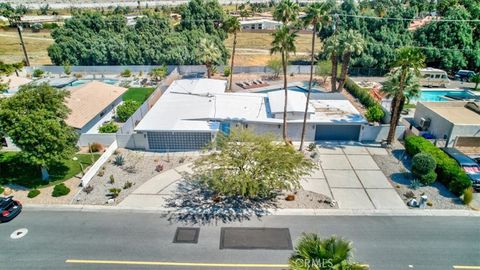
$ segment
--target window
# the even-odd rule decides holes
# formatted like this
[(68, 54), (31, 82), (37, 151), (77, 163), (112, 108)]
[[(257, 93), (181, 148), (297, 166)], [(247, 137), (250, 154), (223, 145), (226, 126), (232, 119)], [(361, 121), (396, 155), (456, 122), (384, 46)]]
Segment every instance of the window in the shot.
[(436, 74), (435, 77), (435, 79), (440, 79), (441, 75), (440, 74)]
[(447, 75), (443, 74), (442, 77), (442, 79), (447, 79)]

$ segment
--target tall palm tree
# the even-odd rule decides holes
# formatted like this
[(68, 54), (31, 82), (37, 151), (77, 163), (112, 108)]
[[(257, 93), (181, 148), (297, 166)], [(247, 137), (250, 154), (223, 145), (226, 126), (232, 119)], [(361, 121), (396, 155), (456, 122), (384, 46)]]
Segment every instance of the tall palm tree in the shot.
[(288, 136), (287, 131), (287, 125), (286, 121), (287, 115), (288, 90), (287, 85), (287, 73), (288, 57), (291, 52), (295, 53), (296, 51), (295, 40), (297, 36), (296, 31), (292, 31), (287, 25), (283, 25), (275, 31), (273, 35), (272, 47), (270, 51), (271, 54), (280, 53), (281, 55), (284, 79), (284, 87), (285, 95), (284, 102), (283, 125), (283, 138), (286, 143)]
[(331, 73), (331, 91), (334, 92), (337, 90), (336, 84), (337, 80), (338, 66), (338, 54), (339, 42), (336, 34), (334, 34), (327, 39), (323, 45), (323, 48), (327, 55), (330, 57), (331, 61), (332, 68)]
[(341, 238), (333, 236), (326, 239), (322, 239), (316, 234), (304, 234), (295, 248), (293, 255), (290, 257), (289, 261), (290, 269), (295, 270), (342, 270), (365, 269), (369, 269), (364, 266), (351, 262), (353, 255), (351, 243)]
[(387, 139), (387, 144), (391, 144), (394, 140), (396, 128), (397, 127), (403, 105), (405, 101), (405, 94), (404, 94), (406, 83), (407, 76), (409, 72), (413, 72), (417, 77), (419, 74), (419, 69), (424, 66), (425, 61), (425, 57), (423, 53), (418, 49), (409, 47), (404, 47), (398, 50), (394, 66), (398, 73), (398, 87), (393, 95), (390, 126), (389, 133)]
[(280, 21), (285, 25), (296, 20), (298, 16), (299, 12), (299, 7), (298, 3), (293, 2), (289, 0), (282, 0), (277, 6), (274, 11), (273, 16), (274, 20)]
[(307, 97), (305, 108), (303, 124), (302, 129), (301, 141), (299, 149), (301, 151), (303, 147), (304, 140), (306, 128), (306, 123), (311, 92), (313, 77), (313, 73), (315, 58), (315, 43), (317, 31), (321, 29), (322, 25), (326, 24), (330, 21), (330, 17), (328, 15), (330, 8), (331, 7), (324, 2), (324, 3), (315, 2), (317, 3), (310, 4), (307, 8), (305, 17), (303, 19), (304, 26), (313, 26), (311, 48), (311, 59), (310, 76)]
[[(407, 73), (404, 85), (404, 99), (401, 103), (400, 111), (402, 111), (404, 104), (408, 104), (412, 98), (416, 98), (420, 96), (421, 93), (420, 88), (419, 79), (413, 70), (409, 70)], [(383, 84), (381, 91), (387, 94), (387, 98), (388, 97), (394, 98), (396, 92), (399, 91), (400, 71), (397, 69), (392, 71), (389, 75), (387, 79)]]
[(227, 19), (224, 24), (224, 28), (227, 33), (233, 34), (233, 44), (231, 61), (230, 70), (230, 78), (228, 90), (231, 91), (232, 89), (234, 60), (236, 48), (237, 40), (237, 33), (241, 30), (241, 26), (240, 22), (236, 17), (230, 16)]
[(364, 51), (365, 47), (365, 42), (362, 36), (358, 31), (350, 29), (350, 30), (340, 33), (339, 38), (340, 48), (343, 54), (342, 57), (342, 65), (338, 88), (336, 90), (340, 92), (343, 89), (347, 75), (348, 69), (352, 54), (356, 55), (360, 55)]
[(215, 61), (216, 63), (221, 56), (221, 52), (220, 50), (215, 44), (212, 40), (204, 38), (200, 41), (199, 48), (199, 56), (202, 61), (205, 65), (207, 69), (207, 77), (211, 79), (213, 65), (214, 65)]

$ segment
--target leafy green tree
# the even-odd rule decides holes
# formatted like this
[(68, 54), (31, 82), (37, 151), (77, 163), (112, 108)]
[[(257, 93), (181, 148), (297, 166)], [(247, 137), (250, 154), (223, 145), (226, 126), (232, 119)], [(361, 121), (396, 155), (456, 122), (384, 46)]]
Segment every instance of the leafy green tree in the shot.
[(222, 40), (226, 39), (227, 35), (226, 32), (218, 25), (225, 20), (225, 15), (224, 11), (222, 7), (217, 0), (190, 0), (180, 13), (182, 19), (179, 26), (179, 30), (201, 30), (201, 31), (211, 35), (218, 36)]
[(368, 108), (366, 114), (365, 112), (365, 116), (369, 122), (379, 122), (384, 116), (384, 112), (381, 107), (380, 105), (375, 105)]
[(480, 83), (480, 73), (478, 73), (471, 78), (471, 82), (475, 83), (475, 85), (474, 90), (477, 91), (478, 89), (478, 87)]
[(221, 57), (221, 53), (220, 51), (213, 41), (208, 39), (202, 39), (199, 45), (198, 54), (198, 56), (205, 65), (207, 69), (207, 78), (211, 78), (212, 74), (212, 70), (214, 66), (215, 63), (218, 63)]
[(228, 90), (230, 91), (232, 90), (233, 76), (234, 60), (237, 41), (237, 34), (241, 29), (241, 25), (239, 21), (236, 17), (230, 16), (229, 16), (227, 20), (224, 23), (224, 27), (226, 32), (230, 34), (233, 34), (233, 43), (231, 59), (230, 72), (230, 77)]
[(391, 144), (395, 136), (395, 133), (405, 101), (405, 94), (407, 79), (410, 72), (413, 72), (415, 77), (419, 73), (419, 69), (424, 66), (425, 57), (419, 49), (409, 47), (405, 47), (398, 50), (397, 59), (394, 65), (395, 70), (389, 82), (393, 82), (397, 79), (394, 77), (398, 77), (398, 88), (394, 82), (393, 84), (386, 83), (382, 89), (392, 94), (393, 98), (391, 108), (391, 117), (389, 133), (387, 139), (387, 143)]
[(70, 112), (65, 103), (65, 99), (70, 92), (53, 88), (45, 84), (37, 86), (29, 85), (21, 87), (17, 94), (9, 98), (0, 100), (0, 130), (9, 137), (10, 137), (15, 145), (21, 149), (21, 156), (27, 163), (39, 166), (42, 170), (42, 178), (46, 181), (49, 177), (47, 170), (49, 166), (62, 160), (70, 158), (76, 149), (77, 133), (64, 122)]
[(118, 118), (121, 122), (125, 122), (128, 118), (135, 113), (135, 111), (142, 105), (138, 102), (133, 100), (127, 100), (117, 107), (116, 112)]
[(282, 131), (284, 141), (287, 142), (288, 137), (287, 130), (287, 116), (288, 88), (287, 73), (288, 57), (291, 52), (295, 53), (296, 51), (295, 41), (297, 37), (296, 31), (292, 31), (287, 25), (283, 25), (273, 33), (273, 40), (271, 45), (270, 54), (280, 53), (281, 57), (283, 70), (284, 80), (284, 88), (285, 96), (284, 101), (283, 126), (283, 133)]
[(43, 70), (39, 69), (35, 69), (33, 72), (33, 77), (34, 77), (38, 78), (43, 76), (45, 72)]
[(201, 181), (220, 196), (238, 196), (250, 199), (263, 198), (270, 198), (279, 190), (291, 190), (299, 187), (299, 179), (310, 172), (315, 165), (312, 161), (304, 156), (302, 152), (298, 152), (291, 146), (283, 143), (275, 142), (275, 137), (270, 134), (257, 135), (246, 129), (232, 129), (230, 135), (218, 134), (216, 145), (217, 150), (206, 156), (201, 157), (195, 162), (194, 173)]
[(306, 123), (308, 112), (309, 103), (311, 92), (313, 78), (313, 74), (315, 58), (315, 42), (318, 30), (324, 25), (330, 22), (330, 18), (328, 15), (331, 6), (326, 3), (314, 3), (307, 6), (306, 15), (302, 18), (304, 26), (313, 26), (311, 48), (311, 55), (310, 76), (307, 96), (304, 115), (303, 124), (302, 128), (301, 141), (299, 149), (301, 151), (303, 147), (304, 140), (306, 128)]
[(303, 234), (295, 248), (294, 252), (289, 260), (289, 269), (296, 270), (355, 270), (368, 269), (368, 267), (352, 262), (353, 251), (351, 242), (344, 239), (333, 236), (322, 240), (319, 235), (312, 233), (308, 234)]
[(70, 75), (72, 71), (72, 68), (70, 64), (69, 63), (65, 63), (63, 66), (64, 72), (66, 75)]
[(294, 2), (290, 0), (282, 0), (276, 7), (273, 13), (273, 18), (278, 21), (280, 21), (285, 25), (292, 22), (296, 21), (298, 17), (299, 13), (299, 8), (300, 10), (298, 3)]
[(271, 58), (267, 63), (267, 67), (273, 71), (273, 78), (277, 79), (282, 71), (282, 62), (280, 59), (276, 58)]
[(348, 30), (340, 33), (339, 38), (340, 49), (342, 52), (342, 66), (337, 91), (341, 91), (344, 86), (352, 54), (356, 55), (360, 55), (364, 50), (365, 46), (365, 42), (362, 36), (358, 31), (352, 30)]

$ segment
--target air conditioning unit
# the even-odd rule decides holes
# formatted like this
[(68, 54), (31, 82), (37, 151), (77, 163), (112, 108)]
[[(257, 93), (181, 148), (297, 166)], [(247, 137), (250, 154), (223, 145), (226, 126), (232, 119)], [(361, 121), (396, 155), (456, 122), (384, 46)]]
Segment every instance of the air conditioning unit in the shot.
[(419, 126), (423, 129), (427, 129), (430, 126), (431, 120), (430, 118), (423, 118), (423, 116), (420, 120)]

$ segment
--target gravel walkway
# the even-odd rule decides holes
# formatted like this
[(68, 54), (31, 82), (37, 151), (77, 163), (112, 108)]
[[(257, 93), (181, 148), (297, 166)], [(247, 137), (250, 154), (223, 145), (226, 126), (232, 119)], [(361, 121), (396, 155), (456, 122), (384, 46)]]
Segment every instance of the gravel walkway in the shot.
[(393, 150), (391, 155), (385, 156), (373, 156), (373, 158), (383, 172), (391, 182), (402, 199), (406, 202), (409, 200), (405, 195), (407, 192), (412, 191), (418, 201), (421, 195), (426, 195), (431, 205), (426, 207), (430, 209), (469, 209), (469, 207), (463, 204), (460, 199), (449, 191), (443, 184), (436, 182), (431, 186), (423, 186), (414, 190), (409, 187), (412, 180), (412, 175), (410, 172), (411, 162), (411, 158), (407, 155), (403, 149), (398, 148)]

